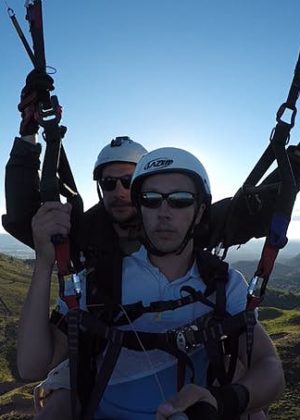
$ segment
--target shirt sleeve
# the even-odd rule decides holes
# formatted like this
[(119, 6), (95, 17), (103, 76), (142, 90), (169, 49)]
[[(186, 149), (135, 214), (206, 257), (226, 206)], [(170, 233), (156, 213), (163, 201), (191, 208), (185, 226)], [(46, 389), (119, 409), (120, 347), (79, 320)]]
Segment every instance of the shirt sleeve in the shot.
[(230, 268), (229, 273), (229, 279), (226, 288), (226, 294), (227, 298), (226, 307), (227, 311), (232, 315), (234, 315), (245, 310), (247, 303), (247, 295), (248, 285), (243, 275), (238, 271)]

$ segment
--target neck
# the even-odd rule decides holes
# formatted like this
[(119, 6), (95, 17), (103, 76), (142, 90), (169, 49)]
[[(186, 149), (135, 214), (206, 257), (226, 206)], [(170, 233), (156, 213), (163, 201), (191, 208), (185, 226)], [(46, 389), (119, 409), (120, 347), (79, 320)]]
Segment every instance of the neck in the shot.
[(138, 224), (133, 223), (130, 225), (129, 223), (126, 227), (121, 226), (117, 223), (113, 223), (113, 227), (115, 231), (120, 239), (136, 240), (140, 240), (140, 225)]
[(120, 225), (116, 223), (113, 223), (113, 225), (114, 229), (117, 234), (119, 238), (123, 239), (128, 238), (129, 234), (129, 228), (124, 228), (120, 227)]
[(193, 241), (189, 241), (189, 242), (180, 255), (176, 255), (176, 253), (168, 254), (164, 256), (157, 256), (149, 253), (149, 258), (152, 264), (158, 268), (167, 278), (170, 282), (175, 280), (185, 275), (191, 266), (194, 260), (193, 255)]

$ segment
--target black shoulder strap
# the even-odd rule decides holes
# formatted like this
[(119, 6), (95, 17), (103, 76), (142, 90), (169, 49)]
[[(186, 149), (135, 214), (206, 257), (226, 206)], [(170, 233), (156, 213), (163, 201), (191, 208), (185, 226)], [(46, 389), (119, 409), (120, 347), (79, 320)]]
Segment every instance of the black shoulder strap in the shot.
[(196, 257), (197, 266), (201, 277), (207, 287), (204, 295), (208, 296), (216, 290), (218, 282), (226, 284), (228, 279), (228, 263), (219, 259), (217, 256), (212, 254), (211, 252), (200, 249), (196, 249), (195, 253)]
[[(113, 314), (107, 310), (109, 307), (116, 308), (119, 303), (121, 303), (122, 279), (122, 264), (123, 256), (121, 251), (113, 253), (101, 253), (94, 259), (95, 265), (89, 272), (87, 278), (87, 304), (90, 312), (97, 316), (101, 314), (102, 319), (105, 318), (107, 322), (111, 322)], [(105, 314), (103, 311), (105, 304)]]
[[(212, 314), (210, 322), (212, 324), (222, 322), (226, 317), (226, 284), (228, 280), (228, 263), (221, 260), (216, 256), (207, 251), (197, 250), (196, 257), (199, 271), (201, 276), (207, 287), (205, 294), (207, 296), (216, 291), (216, 298), (215, 307)], [(224, 358), (225, 354), (224, 341), (225, 337), (219, 341), (213, 340), (209, 341), (206, 345), (207, 352), (210, 362), (207, 374), (208, 383), (211, 384), (217, 378), (220, 384), (230, 383), (234, 373), (237, 360), (238, 350), (238, 337), (231, 336), (228, 344), (228, 338), (225, 343), (230, 346), (230, 362), (228, 368), (226, 368)]]

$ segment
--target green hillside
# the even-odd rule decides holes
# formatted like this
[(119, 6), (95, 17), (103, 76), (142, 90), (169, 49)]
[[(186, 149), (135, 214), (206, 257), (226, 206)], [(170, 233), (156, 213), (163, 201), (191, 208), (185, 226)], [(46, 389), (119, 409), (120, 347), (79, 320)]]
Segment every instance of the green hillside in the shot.
[(300, 321), (300, 309), (281, 309), (270, 307), (264, 307), (259, 310), (259, 318), (271, 337), (276, 346), (283, 364), (287, 386), (283, 396), (279, 401), (273, 404), (270, 411), (270, 418), (276, 420), (296, 420), (300, 419), (300, 331), (299, 327)]
[(277, 307), (275, 308), (286, 309), (291, 309), (296, 308), (300, 309), (300, 294), (298, 293), (293, 293), (289, 291), (286, 292), (284, 291), (268, 288), (265, 297), (263, 301), (262, 306)]
[[(0, 254), (0, 420), (31, 419), (33, 414), (32, 399), (32, 391), (34, 384), (26, 384), (19, 379), (16, 367), (16, 334), (20, 309), (24, 301), (32, 272), (32, 264), (18, 259)], [(277, 403), (273, 405), (270, 412), (272, 420), (296, 420), (300, 419), (300, 374), (300, 296), (289, 292), (285, 293), (269, 289), (264, 304), (266, 305), (259, 310), (259, 317), (273, 340), (282, 359), (287, 381), (287, 387), (283, 396)], [(54, 278), (53, 295), (57, 293), (56, 282)], [(288, 279), (283, 280), (288, 284)]]
[[(286, 292), (289, 291), (295, 293), (300, 293), (300, 254), (292, 258), (286, 259), (282, 259), (278, 258), (275, 263), (269, 282), (269, 287), (281, 290)], [(245, 261), (241, 260), (243, 261), (233, 262), (232, 266), (242, 272), (248, 281), (252, 278), (257, 268), (258, 260), (252, 261)]]
[[(26, 384), (20, 380), (18, 374), (16, 366), (16, 339), (18, 323), (21, 308), (23, 304), (32, 274), (32, 265), (16, 258), (5, 255), (0, 253), (0, 419), (6, 420), (21, 419), (31, 419), (33, 414), (32, 405), (32, 392), (34, 384)], [(52, 295), (55, 296), (57, 292), (57, 288), (55, 278), (53, 281)], [(53, 305), (55, 301), (53, 297), (52, 301)]]

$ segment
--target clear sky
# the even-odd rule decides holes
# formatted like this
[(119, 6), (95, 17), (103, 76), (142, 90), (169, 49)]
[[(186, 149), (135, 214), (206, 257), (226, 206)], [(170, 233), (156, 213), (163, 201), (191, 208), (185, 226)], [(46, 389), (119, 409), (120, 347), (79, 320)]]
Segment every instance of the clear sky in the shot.
[[(44, 0), (44, 25), (47, 62), (58, 70), (55, 76), (55, 92), (64, 108), (63, 123), (69, 128), (64, 143), (80, 192), (85, 200), (85, 210), (97, 201), (96, 187), (92, 179), (92, 172), (98, 151), (115, 136), (127, 135), (145, 145), (148, 150), (163, 146), (183, 147), (196, 154), (205, 165), (210, 176), (214, 200), (233, 195), (241, 185), (267, 145), (278, 107), (287, 97), (300, 47), (300, 0), (94, 0), (80, 1)], [(0, 104), (1, 137), (0, 146), (0, 213), (5, 213), (4, 184), (4, 169), (14, 137), (18, 134), (19, 116), (16, 108), (25, 78), (32, 66), (6, 12), (5, 3), (1, 2), (0, 9), (1, 99)], [(14, 10), (26, 36), (30, 39), (22, 0), (6, 0)], [(300, 201), (298, 197), (288, 237), (292, 239), (300, 239)], [(299, 142), (300, 122), (296, 120), (291, 139), (292, 145)]]

